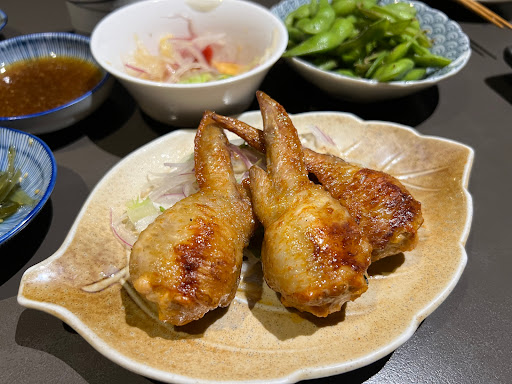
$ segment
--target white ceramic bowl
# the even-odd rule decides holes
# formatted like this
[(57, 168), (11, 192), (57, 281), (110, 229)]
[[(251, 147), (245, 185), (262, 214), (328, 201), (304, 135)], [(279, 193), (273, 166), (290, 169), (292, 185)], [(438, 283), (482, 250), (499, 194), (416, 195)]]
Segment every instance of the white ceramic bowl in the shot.
[[(257, 90), (271, 66), (279, 59), (287, 46), (288, 35), (283, 23), (267, 9), (259, 5), (244, 0), (223, 0), (215, 9), (208, 11), (200, 11), (190, 6), (191, 0), (147, 0), (122, 7), (113, 12), (99, 22), (91, 36), (91, 50), (97, 61), (109, 72), (114, 75), (136, 100), (142, 111), (157, 121), (170, 125), (188, 127), (195, 126), (199, 121), (204, 111), (208, 109), (224, 114), (232, 114), (244, 111), (251, 103)], [(171, 33), (177, 36), (188, 36), (187, 24), (173, 16), (178, 15), (190, 19), (197, 34), (212, 33), (225, 33), (232, 44), (253, 57), (266, 57), (263, 63), (247, 72), (227, 79), (197, 84), (173, 84), (139, 79), (126, 73), (124, 66), (126, 57), (134, 51), (136, 44), (135, 36), (149, 49), (155, 51), (160, 38)]]
[[(471, 52), (469, 39), (458, 24), (448, 18), (445, 14), (418, 1), (407, 1), (415, 6), (417, 10), (417, 17), (422, 28), (427, 31), (427, 35), (433, 40), (432, 52), (452, 59), (452, 63), (446, 67), (435, 71), (431, 71), (425, 79), (417, 81), (396, 81), (385, 83), (367, 79), (350, 77), (337, 74), (333, 72), (322, 70), (305, 60), (298, 58), (288, 58), (286, 62), (304, 78), (326, 92), (336, 97), (347, 100), (361, 102), (370, 102), (401, 97), (414, 93), (432, 86), (443, 80), (456, 74), (465, 66), (469, 59)], [(282, 20), (292, 11), (301, 5), (309, 2), (309, 0), (284, 0), (272, 7), (271, 11)], [(398, 1), (396, 0), (380, 0), (380, 5)]]
[(48, 57), (52, 55), (73, 57), (89, 61), (98, 67), (102, 72), (102, 79), (95, 87), (78, 98), (58, 107), (38, 113), (20, 116), (0, 117), (0, 126), (15, 128), (37, 134), (44, 133), (67, 127), (83, 119), (99, 107), (109, 95), (114, 79), (96, 63), (91, 53), (89, 45), (89, 37), (71, 33), (61, 32), (49, 32), (23, 35), (6, 40), (0, 42), (0, 68), (22, 60), (43, 57)]
[(66, 8), (67, 8), (71, 23), (75, 32), (88, 35), (90, 34), (98, 22), (115, 8), (116, 0), (66, 0)]

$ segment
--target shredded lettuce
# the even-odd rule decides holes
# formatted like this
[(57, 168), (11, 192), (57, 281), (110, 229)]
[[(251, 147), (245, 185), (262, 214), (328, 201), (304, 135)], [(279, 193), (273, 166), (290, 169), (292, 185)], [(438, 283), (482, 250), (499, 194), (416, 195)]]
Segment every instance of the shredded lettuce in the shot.
[(136, 226), (137, 222), (149, 216), (156, 216), (159, 212), (155, 207), (153, 203), (148, 197), (142, 200), (138, 197), (132, 200), (127, 203), (127, 209), (126, 214), (133, 225)]

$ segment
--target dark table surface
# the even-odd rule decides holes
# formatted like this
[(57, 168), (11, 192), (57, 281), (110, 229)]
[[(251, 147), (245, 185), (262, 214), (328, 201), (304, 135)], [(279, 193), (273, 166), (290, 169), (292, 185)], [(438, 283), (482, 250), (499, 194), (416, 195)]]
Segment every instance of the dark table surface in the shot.
[[(467, 66), (457, 75), (421, 93), (389, 102), (361, 105), (335, 100), (305, 82), (280, 62), (271, 71), (260, 88), (286, 107), (289, 113), (333, 110), (353, 113), (364, 119), (391, 121), (411, 126), (424, 135), (435, 135), (455, 140), (475, 148), (475, 157), (469, 187), (474, 206), (472, 229), (466, 245), (468, 263), (460, 281), (448, 298), (422, 324), (408, 341), (388, 356), (366, 367), (345, 374), (311, 381), (319, 383), (512, 383), (512, 291), (511, 287), (512, 241), (511, 206), (507, 203), (512, 195), (512, 70), (503, 59), (504, 48), (512, 43), (512, 31), (500, 29), (483, 21), (454, 2), (427, 1), (431, 6), (441, 9), (460, 24), (471, 40), (473, 53)], [(82, 205), (100, 178), (122, 158), (135, 149), (173, 129), (155, 123), (141, 114), (134, 102), (121, 86), (116, 85), (110, 97), (100, 109), (83, 121), (65, 130), (39, 135), (53, 150), (58, 166), (58, 178), (51, 198), (39, 215), (19, 234), (0, 247), (0, 383), (147, 383), (153, 381), (119, 367), (93, 349), (84, 339), (60, 320), (46, 313), (21, 307), (16, 300), (20, 279), (26, 269), (52, 255), (63, 242)], [(63, 0), (1, 0), (0, 7), (8, 14), (9, 22), (0, 35), (4, 39), (27, 33), (51, 31), (72, 31), (72, 26)], [(512, 20), (512, 3), (503, 2), (488, 5), (507, 19)], [(273, 0), (259, 0), (264, 6), (272, 6)], [(255, 100), (249, 109), (258, 109)]]

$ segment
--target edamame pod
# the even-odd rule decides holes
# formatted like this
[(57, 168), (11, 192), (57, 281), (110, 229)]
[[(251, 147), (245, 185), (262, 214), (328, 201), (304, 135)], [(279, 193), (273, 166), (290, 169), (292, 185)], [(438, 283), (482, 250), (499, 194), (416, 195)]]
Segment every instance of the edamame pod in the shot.
[(370, 41), (379, 39), (385, 34), (388, 29), (390, 24), (389, 20), (385, 19), (382, 19), (370, 25), (355, 38), (344, 43), (339, 46), (336, 50), (336, 54), (341, 54), (350, 50), (363, 48)]
[(353, 71), (349, 69), (339, 69), (335, 71), (332, 72), (334, 72), (341, 75), (352, 77), (357, 77), (357, 76), (354, 71)]
[(399, 44), (395, 47), (393, 49), (385, 59), (385, 63), (391, 63), (396, 61), (406, 56), (412, 43), (411, 41), (408, 41), (403, 43)]
[(365, 74), (365, 78), (371, 78), (379, 67), (382, 65), (385, 59), (389, 53), (387, 51), (383, 51), (378, 55), (369, 68)]
[(319, 57), (313, 63), (317, 68), (328, 71), (334, 69), (338, 67), (338, 63), (337, 60), (331, 58)]
[(282, 57), (288, 57), (309, 55), (328, 51), (340, 45), (343, 41), (349, 37), (353, 29), (353, 25), (351, 21), (344, 18), (340, 18), (335, 21), (333, 25), (328, 31), (314, 35), (284, 53)]
[(450, 64), (451, 60), (445, 57), (440, 56), (438, 55), (430, 54), (427, 54), (423, 55), (414, 55), (413, 58), (415, 64), (421, 67), (444, 67)]
[(298, 20), (309, 17), (310, 15), (310, 8), (309, 4), (304, 4), (286, 16), (284, 23), (285, 23), (286, 27), (292, 27), (294, 23)]
[(303, 18), (297, 21), (296, 26), (298, 29), (306, 33), (314, 35), (328, 30), (332, 25), (335, 19), (336, 19), (336, 15), (328, 0), (320, 0), (318, 10), (315, 15), (311, 18)]
[(448, 65), (452, 60), (431, 53), (432, 42), (417, 20), (415, 6), (404, 2), (377, 5), (377, 0), (312, 0), (307, 4), (303, 5), (288, 15), (285, 20), (289, 35), (289, 45), (283, 57), (301, 56), (322, 70), (341, 71), (346, 75), (389, 81), (404, 79), (411, 80), (424, 78), (428, 72), (426, 67), (442, 67)]
[(333, 0), (332, 4), (331, 4), (333, 9), (334, 9), (336, 16), (346, 16), (350, 14), (355, 10), (357, 5), (355, 0)]
[(373, 78), (381, 82), (386, 82), (394, 80), (399, 80), (414, 67), (414, 63), (411, 59), (407, 58), (403, 58), (395, 62), (387, 64), (379, 68), (374, 74)]
[(414, 68), (407, 73), (405, 75), (401, 80), (406, 81), (414, 81), (423, 79), (426, 75), (426, 69), (424, 68)]

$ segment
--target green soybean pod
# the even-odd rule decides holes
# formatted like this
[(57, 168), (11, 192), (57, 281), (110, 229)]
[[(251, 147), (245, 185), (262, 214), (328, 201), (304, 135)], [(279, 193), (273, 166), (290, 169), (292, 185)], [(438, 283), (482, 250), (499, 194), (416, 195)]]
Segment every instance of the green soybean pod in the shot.
[(451, 59), (437, 55), (433, 54), (426, 54), (424, 55), (415, 55), (411, 58), (414, 60), (415, 64), (421, 67), (445, 67), (451, 63)]
[(292, 27), (287, 27), (288, 35), (289, 35), (288, 48), (291, 48), (296, 45), (305, 40), (310, 36), (308, 35), (307, 35), (303, 32), (298, 29), (298, 28), (291, 26)]
[(364, 78), (371, 78), (379, 67), (382, 65), (385, 59), (389, 53), (387, 52), (389, 51), (382, 51), (372, 63), (371, 65), (365, 74)]
[(412, 42), (411, 41), (407, 41), (402, 43), (401, 43), (394, 47), (386, 58), (384, 63), (391, 63), (396, 61), (406, 56), (411, 46)]
[(414, 68), (407, 73), (405, 75), (401, 80), (406, 81), (414, 81), (423, 79), (426, 75), (426, 69), (424, 68)]
[(405, 18), (412, 19), (416, 17), (417, 13), (417, 9), (411, 3), (407, 2), (399, 2), (395, 3), (391, 3), (387, 5), (387, 7), (393, 9), (398, 14), (405, 19)]
[(288, 57), (310, 55), (318, 53), (323, 53), (331, 50), (340, 45), (350, 34), (353, 28), (353, 24), (349, 19), (343, 18), (338, 18), (334, 23), (331, 28), (327, 31), (313, 35), (306, 40), (287, 51), (283, 55), (283, 57)]
[(413, 19), (416, 15), (416, 10), (413, 5), (406, 3), (391, 3), (381, 7), (383, 12), (387, 14), (397, 20), (409, 20)]
[(355, 37), (345, 42), (339, 46), (336, 50), (335, 54), (342, 55), (347, 52), (353, 51), (355, 49), (360, 50), (364, 49), (368, 42), (375, 41), (380, 39), (387, 33), (390, 24), (389, 20), (385, 19), (381, 19), (371, 24), (366, 27)]
[(362, 51), (363, 50), (359, 47), (360, 48), (354, 48), (340, 55), (342, 61), (347, 64), (351, 65), (353, 64), (359, 59), (363, 56)]
[(413, 24), (412, 22), (411, 25), (406, 28), (405, 27), (404, 33), (409, 36), (415, 38), (419, 45), (426, 48), (431, 48), (432, 46), (432, 42), (424, 32), (412, 26)]
[(318, 0), (311, 0), (309, 4), (310, 16), (308, 17), (312, 17), (315, 16), (318, 11), (319, 7), (319, 3)]
[(326, 31), (331, 27), (336, 18), (334, 10), (331, 6), (328, 0), (320, 0), (318, 7), (318, 10), (314, 16), (310, 18), (303, 18), (297, 21), (295, 25), (298, 29), (304, 32), (312, 35)]
[(333, 0), (332, 4), (331, 4), (333, 9), (334, 9), (336, 16), (347, 16), (353, 13), (356, 8), (357, 4), (355, 0)]
[(310, 8), (309, 4), (304, 4), (288, 14), (285, 19), (285, 24), (288, 28), (289, 27), (293, 26), (297, 19), (298, 20), (304, 18), (306, 18), (310, 16)]
[(344, 68), (342, 69), (340, 69), (333, 71), (334, 73), (350, 77), (358, 77), (353, 70)]
[(334, 69), (337, 68), (338, 64), (337, 60), (330, 58), (326, 58), (322, 57), (315, 60), (313, 63), (318, 69), (329, 71)]
[(412, 37), (404, 34), (405, 29), (411, 25), (412, 21), (413, 20), (401, 20), (394, 22), (390, 23), (390, 25), (388, 31), (390, 34), (397, 35), (403, 40), (409, 40), (414, 38)]
[(377, 5), (377, 0), (361, 0), (358, 2), (360, 2), (363, 8), (370, 8), (376, 5)]
[(420, 45), (415, 39), (415, 38), (405, 35), (403, 35), (404, 39), (408, 39), (410, 40), (412, 44), (411, 47), (413, 52), (418, 55), (427, 55), (431, 54), (430, 50), (427, 48)]
[(401, 79), (404, 75), (414, 68), (414, 61), (408, 58), (403, 58), (395, 62), (387, 64), (379, 68), (374, 74), (373, 78), (381, 82), (388, 82), (393, 80), (397, 80)]

